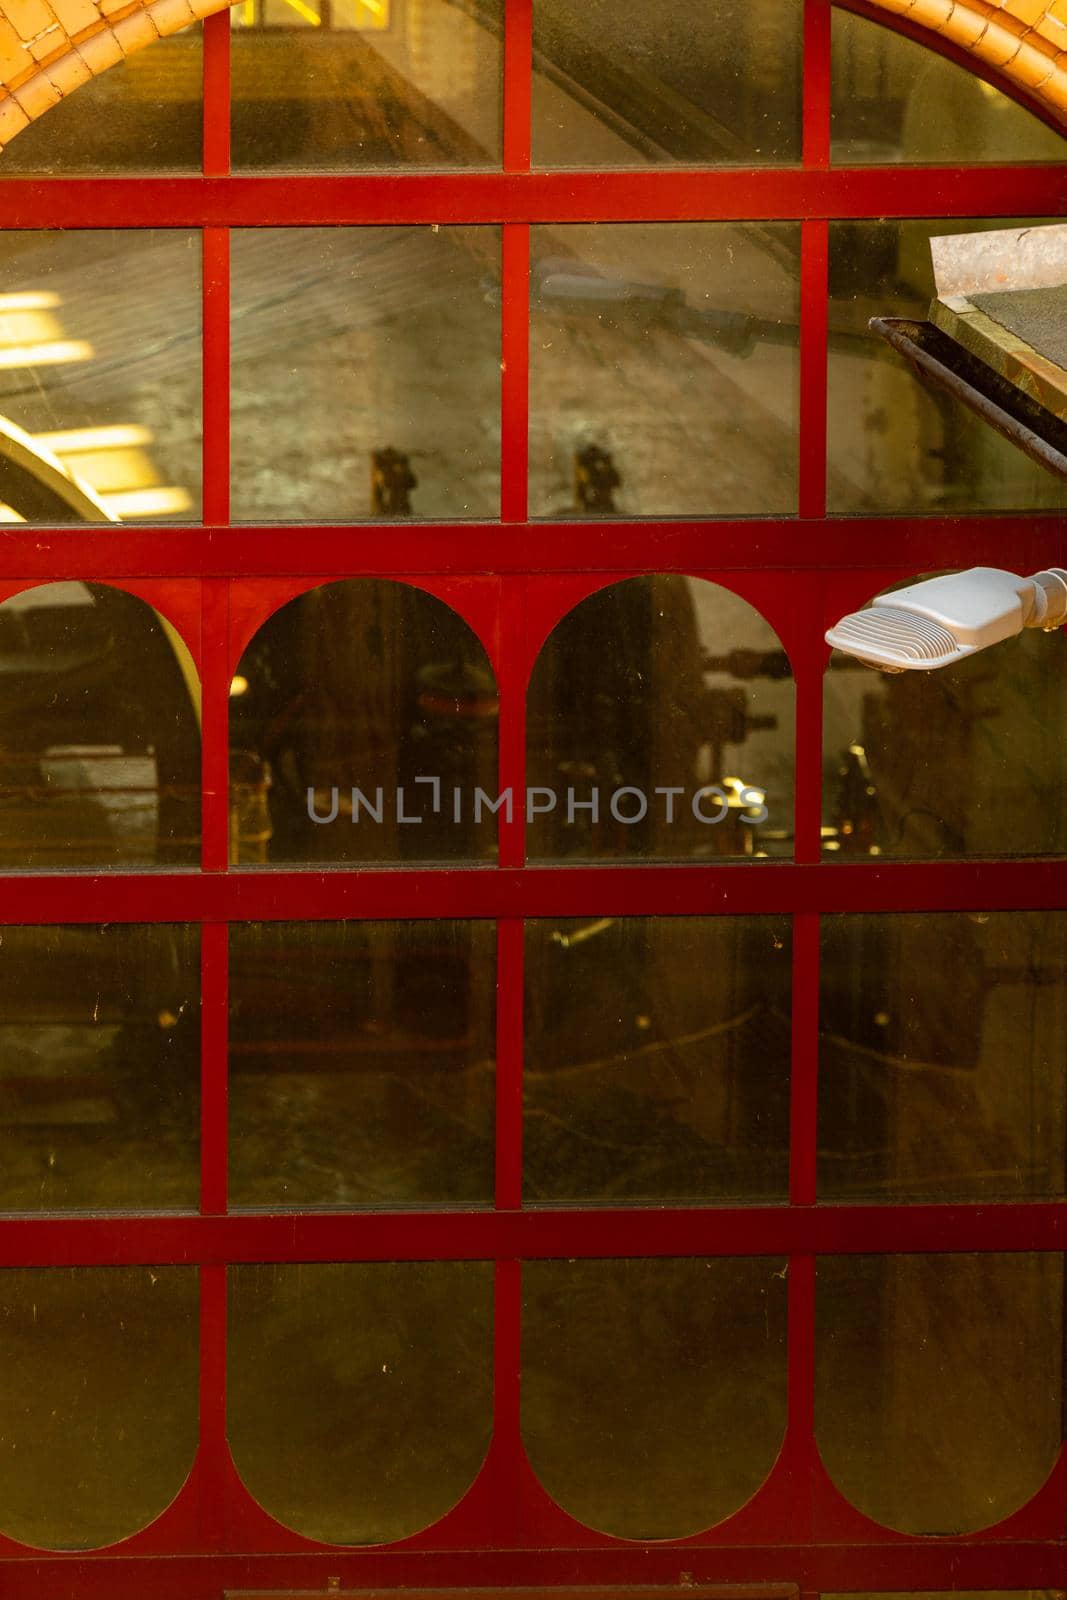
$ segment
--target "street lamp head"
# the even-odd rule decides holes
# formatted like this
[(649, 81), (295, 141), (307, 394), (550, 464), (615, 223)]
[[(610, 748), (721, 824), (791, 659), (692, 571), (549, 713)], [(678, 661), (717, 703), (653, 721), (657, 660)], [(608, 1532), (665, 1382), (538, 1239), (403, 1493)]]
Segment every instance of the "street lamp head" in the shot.
[(1025, 578), (1000, 569), (982, 567), (929, 579), (875, 598), (867, 608), (844, 617), (824, 635), (828, 643), (865, 664), (887, 673), (940, 668), (956, 662), (1031, 627), (1051, 631), (1067, 622), (1067, 571), (1053, 568)]

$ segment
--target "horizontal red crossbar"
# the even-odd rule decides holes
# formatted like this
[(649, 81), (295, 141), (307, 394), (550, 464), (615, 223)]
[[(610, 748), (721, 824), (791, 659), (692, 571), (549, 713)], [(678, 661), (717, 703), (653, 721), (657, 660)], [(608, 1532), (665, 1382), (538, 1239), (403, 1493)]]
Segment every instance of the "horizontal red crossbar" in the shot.
[(1067, 201), (1067, 175), (1062, 164), (977, 167), (876, 167), (853, 169), (649, 169), (633, 172), (495, 172), (422, 175), (8, 179), (0, 181), (0, 212), (6, 228), (46, 228), (375, 225), (530, 222), (745, 220), (1059, 215)]
[(11, 1218), (0, 1220), (0, 1257), (6, 1266), (222, 1265), (227, 1263), (579, 1259), (918, 1253), (1060, 1251), (1067, 1248), (1067, 1201), (975, 1205), (858, 1205), (529, 1210), (525, 1211), (428, 1211), (208, 1216), (197, 1215)]
[(247, 870), (214, 873), (12, 874), (0, 877), (0, 924), (212, 922), (306, 920), (705, 915), (1067, 909), (1067, 860), (1036, 861), (822, 864), (740, 862), (724, 865), (383, 869), (321, 871)]
[(6, 578), (198, 577), (430, 573), (546, 573), (573, 571), (834, 570), (911, 566), (915, 571), (979, 564), (1008, 565), (1019, 571), (1067, 562), (1067, 530), (1060, 515), (1010, 513), (964, 516), (724, 520), (541, 522), (512, 524), (399, 523), (352, 525), (288, 525), (227, 528), (114, 526), (46, 529), (10, 525), (0, 530), (0, 563)]

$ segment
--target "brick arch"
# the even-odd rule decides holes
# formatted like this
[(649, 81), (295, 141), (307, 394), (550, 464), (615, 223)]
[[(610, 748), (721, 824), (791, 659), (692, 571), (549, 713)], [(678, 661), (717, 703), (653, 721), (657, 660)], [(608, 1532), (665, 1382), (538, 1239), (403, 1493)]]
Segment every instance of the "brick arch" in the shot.
[[(156, 39), (177, 32), (200, 18), (228, 8), (229, 0), (0, 0), (0, 149), (39, 116), (90, 79)], [(982, 69), (994, 72), (1063, 125), (1067, 126), (1067, 0), (866, 0), (870, 9), (884, 12), (888, 23), (895, 17), (969, 55)]]

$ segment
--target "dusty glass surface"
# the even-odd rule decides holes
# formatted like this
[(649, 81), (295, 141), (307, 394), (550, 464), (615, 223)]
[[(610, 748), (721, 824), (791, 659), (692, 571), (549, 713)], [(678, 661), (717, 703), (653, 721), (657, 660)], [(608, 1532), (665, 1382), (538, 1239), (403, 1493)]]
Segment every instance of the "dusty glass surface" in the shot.
[(1067, 148), (1063, 137), (1010, 97), (959, 64), (887, 27), (835, 6), (832, 12), (832, 161), (847, 165), (944, 163), (970, 166), (985, 162), (1009, 163), (1063, 161)]
[(794, 693), (789, 663), (772, 629), (744, 599), (705, 580), (670, 575), (643, 576), (606, 587), (575, 606), (552, 631), (535, 663), (528, 692), (527, 779), (528, 848), (530, 859), (668, 859), (788, 856), (792, 850)]
[(461, 1498), (477, 1474), (489, 1443), (492, 1419), (492, 1267), (486, 1263), (244, 1265), (229, 1268), (228, 1438), (237, 1468), (248, 1491), (279, 1521), (309, 1538), (340, 1544), (379, 1543), (403, 1538), (435, 1522)]
[(178, 230), (9, 231), (0, 236), (0, 522), (199, 519), (201, 486), (201, 255), (199, 234)]
[(524, 1185), (527, 1201), (671, 1201), (784, 1200), (788, 1193), (791, 927), (788, 918), (669, 918), (540, 920), (526, 924)]
[[(888, 856), (905, 860), (1058, 855), (1067, 849), (1067, 745), (1058, 735), (1067, 718), (1067, 635), (1032, 630), (955, 664), (931, 672), (877, 673), (834, 651), (825, 680), (823, 764), (824, 859)], [(1005, 550), (1004, 565), (1013, 565), (1010, 549)]]
[(495, 926), (488, 922), (282, 923), (233, 926), (230, 937), (230, 1201), (237, 1206), (370, 1206), (443, 1203), (491, 1203), (493, 1197), (495, 953)]
[(773, 1464), (784, 1433), (786, 1397), (786, 1263), (773, 1258), (529, 1262), (524, 1264), (522, 1434), (528, 1457), (543, 1486), (572, 1516), (600, 1531), (638, 1541), (692, 1535), (734, 1513), (758, 1488)]
[(729, 224), (707, 222), (538, 226), (531, 229), (529, 494), (531, 515), (726, 516), (792, 513), (796, 511), (799, 289), (799, 227), (789, 223)]
[(499, 228), (433, 227), (234, 230), (232, 237), (232, 494), (234, 519), (263, 521), (364, 520), (385, 517), (495, 517), (499, 514), (500, 396)]
[(315, 172), (403, 166), (438, 168), (499, 166), (501, 154), (502, 56), (502, 0), (243, 0), (232, 8), (232, 140), (234, 169), (296, 168)]
[[(496, 852), (496, 819), (488, 804), (497, 800), (497, 697), (494, 676), (482, 646), (466, 624), (445, 603), (419, 590), (386, 580), (357, 579), (320, 586), (284, 606), (263, 625), (243, 654), (231, 688), (230, 745), (235, 761), (269, 777), (269, 814), (262, 856), (267, 863), (487, 859)], [(235, 842), (234, 858), (245, 855)]]
[(0, 154), (0, 177), (17, 174), (38, 175), (200, 172), (202, 163), (203, 87), (202, 33), (199, 23), (179, 33), (157, 41), (106, 68), (23, 130)]
[(533, 159), (534, 166), (603, 168), (655, 163), (726, 166), (782, 165), (799, 161), (801, 140), (802, 8), (800, 0), (705, 0), (697, 7), (684, 0), (664, 0), (652, 7), (629, 0), (534, 0)]
[(1019, 1200), (1062, 1195), (1067, 1154), (1063, 1041), (1067, 1027), (1067, 916), (1055, 911), (834, 917), (823, 919), (820, 1013), (819, 1120), (819, 1196), (899, 1200)]
[(935, 290), (929, 243), (931, 237), (1031, 225), (1006, 219), (941, 219), (830, 223), (830, 264), (827, 505), (831, 513), (872, 514), (1058, 509), (1067, 504), (1063, 485), (951, 396), (917, 381), (908, 363), (867, 327), (871, 317), (899, 317), (926, 320)]
[(0, 1209), (7, 1211), (95, 1210), (196, 1208), (199, 1189), (199, 929), (162, 924), (109, 926), (13, 926), (0, 929)]
[(867, 1516), (886, 1526), (913, 1534), (961, 1535), (995, 1524), (1029, 1500), (1046, 1480), (1060, 1450), (1063, 1391), (1063, 1256), (1019, 1254), (860, 1256), (820, 1258), (817, 1270), (816, 1381), (816, 1436), (822, 1460), (840, 1491)]
[(188, 651), (173, 628), (138, 597), (103, 586), (71, 582), (47, 584), (18, 592), (0, 604), (0, 864), (5, 869), (96, 866), (125, 867), (196, 863), (199, 853), (200, 815), (199, 684)]
[(85, 1549), (111, 1544), (140, 1530), (158, 1517), (178, 1493), (191, 1468), (198, 1438), (198, 1290), (196, 1269), (142, 1266), (117, 1268), (22, 1268), (0, 1270), (0, 1437), (0, 1532), (43, 1549)]

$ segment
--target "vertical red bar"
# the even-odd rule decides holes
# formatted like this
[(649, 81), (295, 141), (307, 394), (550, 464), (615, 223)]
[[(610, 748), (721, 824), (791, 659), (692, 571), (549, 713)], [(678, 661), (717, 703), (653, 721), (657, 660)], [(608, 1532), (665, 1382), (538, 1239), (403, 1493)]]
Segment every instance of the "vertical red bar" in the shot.
[(521, 919), (504, 919), (497, 926), (496, 1043), (496, 1165), (495, 1202), (497, 1209), (520, 1209), (522, 1198), (524, 951), (524, 925)]
[[(802, 620), (790, 652), (796, 679), (796, 742), (794, 859), (800, 865), (816, 865), (821, 859), (823, 678), (826, 649), (820, 633), (824, 607), (822, 575), (793, 574), (796, 610)], [(818, 914), (798, 913), (793, 921), (791, 1099), (790, 1128), (790, 1197), (792, 1204), (813, 1205), (816, 1196), (818, 1024), (820, 962)]]
[(230, 254), (228, 229), (208, 227), (202, 231), (203, 300), (202, 305), (203, 521), (208, 526), (225, 526), (229, 523), (230, 431)]
[(507, 172), (529, 171), (531, 156), (532, 23), (533, 0), (505, 0), (504, 17), (503, 84), (503, 164)]
[(508, 224), (503, 227), (502, 257), (501, 462), (501, 517), (506, 522), (525, 522), (528, 514), (528, 465), (529, 267), (530, 229), (527, 224)]
[(827, 168), (830, 163), (831, 133), (831, 52), (832, 18), (831, 0), (804, 0), (803, 42), (803, 165), (808, 168)]
[(788, 1405), (787, 1437), (794, 1466), (793, 1509), (797, 1537), (806, 1544), (812, 1538), (814, 1485), (813, 1476), (817, 1460), (815, 1445), (815, 1258), (809, 1254), (790, 1258), (788, 1280)]
[(490, 1460), (492, 1469), (489, 1480), (493, 1504), (493, 1539), (499, 1548), (517, 1547), (522, 1541), (519, 1523), (519, 1489), (522, 1464), (521, 1422), (521, 1355), (522, 1269), (518, 1260), (498, 1261), (495, 1272), (494, 1355), (494, 1426)]
[[(529, 226), (511, 223), (502, 229), (501, 366), (501, 515), (504, 521), (525, 522), (528, 512), (528, 412)], [(531, 164), (532, 0), (505, 0), (503, 67), (503, 166), (507, 172), (528, 172)]]
[(226, 579), (204, 579), (201, 587), (202, 645), (202, 866), (204, 871), (226, 871), (229, 862), (228, 737), (229, 693), (228, 627), (229, 585)]
[(207, 16), (203, 25), (203, 169), (206, 176), (224, 176), (230, 172), (230, 61), (231, 19), (229, 9)]
[(819, 987), (820, 975), (820, 919), (816, 913), (798, 913), (793, 920), (791, 1089), (790, 1094), (790, 1202), (795, 1205), (813, 1205), (816, 1199), (817, 1165), (817, 1128)]
[(228, 1458), (226, 1427), (226, 1267), (219, 1265), (200, 1267), (200, 1431), (197, 1467), (199, 1536), (201, 1548), (208, 1551), (223, 1548), (226, 1541), (226, 1489)]
[(501, 646), (497, 663), (499, 705), (499, 789), (502, 794), (510, 790), (512, 802), (510, 820), (506, 809), (501, 811), (498, 833), (500, 866), (521, 867), (525, 859), (525, 769), (526, 713), (525, 607), (526, 579), (522, 576), (501, 579)]
[(798, 508), (801, 518), (823, 518), (826, 511), (827, 377), (827, 344), (829, 273), (829, 229), (827, 221), (819, 219), (802, 222), (801, 229), (799, 449)]
[(228, 1117), (228, 928), (226, 924), (204, 923), (201, 931), (201, 1215), (225, 1214), (227, 1203)]

